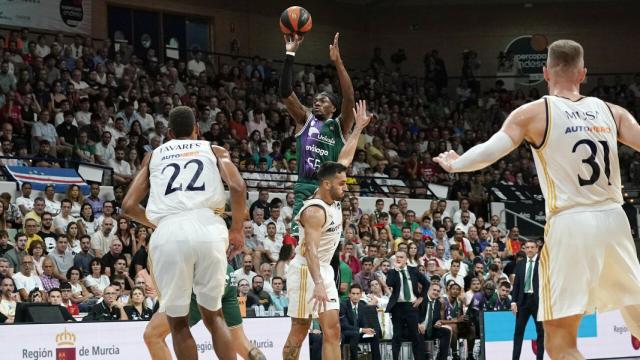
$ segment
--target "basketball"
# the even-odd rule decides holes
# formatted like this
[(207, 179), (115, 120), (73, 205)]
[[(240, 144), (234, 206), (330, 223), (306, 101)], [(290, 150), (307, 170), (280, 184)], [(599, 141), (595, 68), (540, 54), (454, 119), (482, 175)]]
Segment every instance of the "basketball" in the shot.
[(280, 17), (280, 28), (283, 33), (288, 34), (296, 33), (301, 34), (305, 33), (311, 30), (312, 26), (312, 18), (309, 12), (305, 9), (299, 6), (292, 6), (283, 11)]

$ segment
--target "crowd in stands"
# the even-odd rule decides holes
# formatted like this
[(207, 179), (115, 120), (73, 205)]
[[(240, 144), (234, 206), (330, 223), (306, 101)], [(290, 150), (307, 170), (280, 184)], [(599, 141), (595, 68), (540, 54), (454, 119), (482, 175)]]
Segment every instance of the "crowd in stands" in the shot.
[[(82, 312), (87, 320), (149, 319), (157, 297), (147, 267), (147, 245), (151, 230), (122, 218), (120, 204), (145, 155), (166, 141), (168, 114), (173, 107), (183, 104), (194, 109), (203, 138), (227, 148), (250, 188), (259, 189), (259, 198), (250, 207), (251, 220), (244, 223), (245, 250), (232, 261), (235, 283), (244, 313), (286, 312), (286, 269), (294, 254), (296, 239), (289, 235), (294, 197), (290, 191), (297, 173), (294, 124), (278, 96), (278, 65), (260, 57), (230, 59), (218, 63), (198, 50), (183, 52), (181, 59), (159, 58), (152, 49), (142, 54), (122, 45), (118, 51), (110, 39), (98, 42), (82, 36), (36, 35), (26, 29), (0, 32), (0, 134), (2, 165), (72, 167), (79, 161), (113, 168), (114, 200), (102, 198), (100, 184), (93, 184), (86, 199), (77, 186), (71, 186), (59, 202), (52, 186), (35, 195), (30, 184), (23, 183), (19, 197), (0, 194), (0, 229), (1, 321), (12, 322), (17, 302), (47, 302), (63, 305), (72, 318)], [(500, 80), (491, 89), (482, 89), (474, 74), (479, 65), (477, 52), (464, 53), (463, 79), (450, 94), (446, 65), (435, 49), (425, 56), (425, 81), (399, 71), (404, 52), (395, 52), (388, 67), (380, 49), (375, 50), (369, 68), (351, 71), (356, 99), (365, 99), (376, 118), (361, 137), (349, 175), (350, 196), (343, 201), (344, 241), (340, 249), (341, 299), (349, 302), (352, 286), (359, 289), (354, 296), (384, 311), (389, 294), (385, 279), (399, 249), (407, 253), (407, 262), (433, 283), (430, 293), (457, 308), (443, 320), (459, 319), (473, 329), (475, 311), (508, 309), (514, 263), (523, 256), (518, 228), (506, 229), (497, 216), (487, 217), (488, 188), (497, 183), (539, 187), (531, 154), (526, 144), (484, 172), (449, 175), (432, 162), (432, 157), (451, 148), (460, 154), (497, 131), (508, 114), (518, 106), (541, 97), (537, 91), (507, 90)], [(357, 196), (427, 198), (426, 182), (451, 186), (451, 200), (459, 200), (459, 209), (450, 214), (446, 200), (433, 200), (428, 211), (417, 215), (403, 198), (387, 207), (380, 198), (371, 213), (360, 209)], [(307, 65), (296, 71), (294, 90), (304, 104), (310, 105), (315, 93), (340, 89), (333, 66)], [(600, 80), (591, 93), (635, 111), (640, 103), (640, 74), (633, 84), (606, 84)], [(628, 180), (640, 185), (640, 155), (622, 155), (623, 171)], [(391, 339), (391, 324), (387, 314), (380, 310), (381, 339)], [(271, 192), (287, 193), (283, 199), (269, 199)], [(473, 340), (477, 330), (457, 334)], [(20, 230), (11, 240), (8, 229)]]

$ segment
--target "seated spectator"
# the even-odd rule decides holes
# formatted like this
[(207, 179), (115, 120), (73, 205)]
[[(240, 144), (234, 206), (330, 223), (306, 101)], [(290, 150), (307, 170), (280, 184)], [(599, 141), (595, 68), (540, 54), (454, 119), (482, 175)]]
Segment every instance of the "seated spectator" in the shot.
[(27, 243), (27, 236), (23, 233), (16, 233), (14, 239), (14, 243), (15, 247), (4, 254), (4, 258), (8, 260), (10, 269), (13, 269), (12, 272), (15, 273), (22, 263), (23, 258), (27, 255), (26, 249)]
[(14, 281), (16, 289), (19, 293), (22, 300), (26, 301), (31, 291), (35, 289), (44, 289), (44, 287), (40, 277), (33, 273), (33, 258), (29, 255), (27, 255), (22, 258), (21, 263), (21, 271), (12, 276)]
[(282, 246), (282, 240), (278, 240), (276, 237), (276, 225), (274, 222), (266, 223), (267, 232), (267, 236), (262, 240), (264, 250), (262, 254), (265, 256), (269, 263), (273, 263), (275, 264), (278, 260), (279, 253)]
[(40, 277), (41, 283), (42, 281), (44, 291), (47, 292), (54, 288), (59, 288), (60, 284), (59, 276), (56, 272), (55, 262), (50, 258), (48, 257), (44, 259), (43, 266), (43, 273)]
[(32, 241), (37, 240), (44, 242), (38, 233), (39, 230), (40, 232), (40, 227), (37, 222), (36, 219), (27, 219), (24, 223), (24, 229), (27, 240), (26, 247), (27, 245), (28, 248)]
[(444, 320), (442, 315), (444, 311), (442, 302), (440, 299), (440, 292), (441, 286), (439, 282), (431, 281), (427, 297), (420, 305), (419, 320), (418, 331), (424, 336), (425, 340), (439, 340), (439, 350), (436, 358), (439, 360), (446, 360), (448, 357), (449, 344), (451, 343), (451, 328), (443, 326), (442, 320)]
[(90, 264), (94, 257), (93, 252), (91, 249), (91, 243), (90, 238), (87, 234), (80, 237), (80, 243), (81, 251), (74, 256), (74, 266), (80, 269), (83, 277), (91, 273), (91, 269)]
[(271, 263), (262, 263), (260, 266), (259, 271), (260, 269), (260, 274), (258, 275), (261, 275), (263, 279), (263, 290), (271, 294), (273, 291), (272, 284), (271, 286), (272, 278), (272, 274), (273, 272)]
[(55, 228), (56, 233), (61, 234), (66, 234), (67, 230), (67, 227), (70, 222), (75, 221), (75, 218), (71, 216), (72, 203), (69, 199), (65, 199), (61, 201), (60, 213), (53, 219), (53, 224)]
[(8, 239), (9, 241), (9, 236), (7, 231), (5, 230), (0, 230), (0, 258), (4, 257), (6, 253), (14, 248), (13, 245), (9, 244)]
[(380, 339), (391, 340), (393, 336), (393, 326), (390, 315), (385, 312), (389, 299), (389, 290), (386, 286), (385, 282), (380, 280), (374, 279), (369, 284), (370, 291), (367, 296), (368, 304), (376, 306), (378, 319), (381, 329)]
[[(68, 236), (63, 234), (59, 236), (56, 242), (56, 247), (54, 251), (47, 256), (54, 262), (55, 272), (61, 278), (66, 280), (65, 275), (69, 269), (73, 266), (74, 260), (74, 256), (68, 248)], [(44, 268), (44, 262), (43, 264), (43, 270)]]
[(124, 281), (123, 293), (128, 293), (135, 285), (134, 281), (129, 275), (126, 263), (126, 259), (124, 256), (120, 255), (115, 261), (112, 268), (113, 269), (111, 279), (111, 283), (115, 282), (115, 279), (120, 279)]
[(9, 277), (5, 277), (0, 280), (0, 323), (13, 323), (15, 318), (15, 312), (18, 302), (20, 302), (20, 297), (18, 293), (15, 293), (15, 288), (13, 280)]
[(44, 211), (49, 213), (55, 216), (60, 212), (61, 208), (61, 203), (55, 199), (55, 186), (50, 184), (46, 186), (44, 193), (44, 197), (45, 205)]
[(83, 318), (83, 321), (104, 321), (125, 320), (129, 320), (124, 310), (124, 304), (116, 299), (118, 293), (115, 288), (111, 286), (107, 286), (104, 291), (103, 301), (98, 303), (92, 307), (88, 315)]
[(377, 279), (373, 271), (373, 258), (369, 257), (364, 257), (361, 262), (361, 271), (355, 275), (353, 280), (353, 284), (358, 284), (364, 293), (369, 293), (370, 289), (369, 286), (371, 281)]
[(264, 291), (263, 287), (264, 283), (263, 277), (259, 275), (253, 276), (251, 289), (247, 295), (247, 300), (246, 304), (247, 308), (255, 306), (263, 306), (264, 310), (268, 310), (272, 303), (271, 297), (268, 292)]
[(105, 272), (104, 267), (102, 264), (101, 258), (97, 257), (91, 260), (90, 265), (91, 272), (85, 277), (84, 282), (87, 289), (96, 297), (102, 297), (104, 289), (110, 284), (110, 279), (103, 273)]
[(464, 277), (460, 274), (461, 262), (459, 259), (453, 259), (450, 264), (449, 272), (445, 273), (441, 281), (441, 287), (446, 288), (446, 284), (450, 281), (454, 281), (457, 284), (462, 288), (464, 288)]
[(125, 312), (129, 320), (150, 320), (153, 313), (153, 311), (145, 305), (145, 293), (143, 287), (134, 287), (131, 293), (128, 305), (124, 307)]
[[(84, 302), (89, 299), (92, 295), (83, 284), (83, 278), (82, 271), (78, 268), (74, 266), (70, 268), (67, 272), (66, 276), (68, 280), (67, 284), (68, 284), (71, 291), (70, 300), (75, 304), (79, 304)], [(65, 284), (64, 282), (61, 286)], [(60, 288), (63, 289), (64, 287)]]
[[(60, 286), (61, 298), (61, 305), (65, 307), (68, 312), (73, 316), (77, 316), (80, 311), (77, 303), (72, 301), (72, 289), (71, 285), (67, 282), (63, 282)], [(51, 297), (50, 300), (51, 302)]]
[(340, 308), (340, 326), (343, 340), (341, 342), (349, 344), (350, 354), (350, 359), (354, 360), (358, 359), (358, 344), (366, 342), (371, 344), (371, 350), (372, 358), (376, 360), (381, 359), (379, 342), (380, 336), (372, 326), (366, 317), (366, 309), (367, 304), (361, 300), (362, 294), (362, 288), (357, 284), (353, 284), (350, 291), (349, 300), (342, 302)]
[[(34, 220), (36, 223), (37, 232), (41, 226), (42, 220), (41, 218), (45, 211), (45, 200), (41, 197), (37, 197), (34, 201), (33, 209), (24, 215), (23, 222), (25, 225), (25, 230), (27, 226), (27, 220)], [(28, 246), (30, 244), (27, 244), (27, 248)]]
[[(111, 245), (114, 239), (117, 240), (117, 238), (112, 233), (114, 225), (115, 219), (109, 217), (105, 217), (102, 221), (101, 228), (98, 232), (94, 233), (91, 237), (91, 248), (95, 253), (96, 257), (101, 257), (106, 254), (110, 251)], [(105, 209), (109, 208), (105, 202)]]
[(234, 278), (238, 287), (241, 280), (245, 280), (249, 283), (257, 274), (252, 271), (253, 267), (253, 257), (249, 254), (245, 254), (243, 258), (243, 263), (242, 267), (238, 269), (233, 272), (233, 280)]
[(11, 274), (8, 260), (2, 257), (0, 257), (0, 278), (5, 277), (12, 277), (12, 272)]
[(271, 301), (275, 310), (278, 311), (284, 311), (288, 306), (288, 298), (285, 292), (283, 291), (284, 283), (283, 278), (276, 276), (271, 280), (272, 292), (270, 292)]
[(109, 165), (113, 170), (113, 179), (117, 185), (122, 185), (127, 186), (133, 179), (131, 171), (131, 167), (129, 163), (125, 161), (125, 148), (117, 148), (115, 151), (115, 158), (110, 161)]
[(31, 200), (32, 184), (28, 182), (23, 182), (21, 188), (21, 196), (17, 197), (15, 203), (19, 210), (22, 216), (26, 215), (29, 211), (33, 210), (34, 202), (32, 198)]
[(33, 164), (38, 167), (55, 168), (61, 167), (56, 156), (51, 155), (52, 149), (51, 143), (47, 140), (40, 140), (38, 150), (33, 157)]
[(99, 224), (93, 212), (92, 205), (88, 203), (84, 203), (81, 208), (81, 215), (76, 221), (78, 225), (80, 234), (85, 235), (90, 237), (98, 231)]
[(341, 260), (348, 265), (354, 275), (360, 272), (361, 268), (361, 263), (356, 255), (356, 251), (353, 243), (347, 243), (344, 245), (344, 249), (340, 256)]

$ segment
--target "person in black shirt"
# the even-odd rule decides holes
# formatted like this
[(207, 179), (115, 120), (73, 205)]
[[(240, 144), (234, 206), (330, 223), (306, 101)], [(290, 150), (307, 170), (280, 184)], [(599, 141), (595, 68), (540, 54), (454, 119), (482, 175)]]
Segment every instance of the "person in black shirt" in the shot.
[(56, 305), (60, 306), (60, 310), (65, 322), (76, 322), (75, 318), (72, 316), (64, 305), (62, 305), (62, 291), (58, 288), (51, 288), (48, 293), (48, 300), (51, 305)]
[(5, 253), (14, 248), (12, 245), (8, 243), (9, 237), (8, 232), (5, 230), (1, 230), (0, 233), (0, 257), (3, 257)]
[(83, 321), (104, 321), (125, 320), (129, 320), (124, 310), (124, 305), (120, 302), (116, 300), (117, 296), (117, 292), (113, 286), (107, 286), (103, 293), (103, 301), (93, 306)]
[(153, 311), (145, 306), (145, 295), (143, 287), (135, 287), (132, 291), (130, 296), (129, 305), (125, 306), (124, 310), (130, 320), (150, 320), (151, 316), (153, 315)]
[(252, 288), (247, 295), (246, 307), (249, 308), (256, 305), (262, 305), (266, 311), (268, 310), (272, 303), (269, 293), (263, 290), (264, 280), (262, 276), (257, 275), (252, 278)]
[(74, 118), (74, 114), (70, 111), (66, 111), (64, 114), (64, 120), (61, 124), (56, 127), (56, 131), (60, 140), (60, 144), (59, 148), (62, 149), (66, 157), (71, 157), (73, 147), (76, 143), (78, 138), (79, 132), (77, 126), (73, 124)]

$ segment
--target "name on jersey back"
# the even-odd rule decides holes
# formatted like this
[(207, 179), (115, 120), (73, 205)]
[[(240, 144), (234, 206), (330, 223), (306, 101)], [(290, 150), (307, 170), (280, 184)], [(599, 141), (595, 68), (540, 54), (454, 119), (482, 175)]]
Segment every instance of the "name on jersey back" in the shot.
[(200, 143), (186, 143), (182, 144), (166, 144), (160, 148), (160, 153), (163, 154), (161, 160), (178, 159), (176, 158), (190, 157), (198, 154), (198, 151), (193, 151), (181, 152), (184, 150), (196, 150), (200, 148), (202, 144)]

